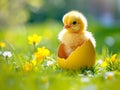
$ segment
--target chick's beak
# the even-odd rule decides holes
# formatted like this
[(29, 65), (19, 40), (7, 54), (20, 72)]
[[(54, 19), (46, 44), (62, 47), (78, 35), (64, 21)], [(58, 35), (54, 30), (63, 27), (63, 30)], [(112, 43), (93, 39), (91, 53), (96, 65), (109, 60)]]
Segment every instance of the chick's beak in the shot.
[(63, 27), (66, 28), (70, 28), (71, 26), (67, 24)]

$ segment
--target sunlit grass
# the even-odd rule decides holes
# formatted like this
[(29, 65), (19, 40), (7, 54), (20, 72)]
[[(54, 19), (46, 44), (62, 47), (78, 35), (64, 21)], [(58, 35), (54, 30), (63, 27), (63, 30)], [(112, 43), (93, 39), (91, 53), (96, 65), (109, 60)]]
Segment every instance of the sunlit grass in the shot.
[[(117, 90), (119, 89), (120, 69), (120, 59), (119, 52), (114, 53), (116, 49), (112, 52), (111, 53), (112, 49), (108, 50), (107, 48), (103, 48), (102, 44), (105, 44), (101, 42), (104, 41), (104, 37), (109, 36), (115, 36), (114, 40), (115, 39), (116, 43), (115, 45), (109, 47), (113, 48), (119, 44), (120, 43), (116, 41), (118, 39), (116, 36), (119, 28), (112, 27), (108, 33), (107, 28), (95, 27), (99, 30), (93, 31), (94, 28), (88, 27), (93, 30), (91, 31), (93, 32), (97, 42), (97, 46), (96, 51), (97, 55), (96, 62), (95, 66), (94, 66), (90, 68), (85, 67), (78, 70), (64, 70), (60, 68), (59, 67), (56, 60), (57, 54), (57, 50), (59, 43), (58, 39), (57, 39), (59, 31), (62, 29), (62, 25), (58, 22), (48, 21), (48, 22), (40, 24), (31, 25), (27, 25), (23, 27), (19, 27), (9, 28), (9, 30), (1, 30), (0, 37), (0, 42), (5, 43), (0, 45), (0, 86), (2, 90), (12, 90), (14, 89), (19, 90), (17, 89), (24, 90), (76, 90), (107, 90), (105, 89), (112, 90)], [(32, 40), (33, 43), (29, 43), (29, 41), (28, 37), (34, 35), (35, 33), (38, 39), (37, 41)], [(115, 29), (113, 34), (112, 29)], [(101, 50), (101, 52), (98, 51)], [(40, 39), (41, 36), (41, 41)]]

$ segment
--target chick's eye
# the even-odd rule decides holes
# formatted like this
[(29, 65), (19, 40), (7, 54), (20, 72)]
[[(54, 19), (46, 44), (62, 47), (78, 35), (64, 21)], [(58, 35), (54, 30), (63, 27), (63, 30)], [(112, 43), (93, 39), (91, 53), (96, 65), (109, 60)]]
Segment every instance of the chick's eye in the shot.
[(73, 25), (74, 25), (78, 22), (75, 21), (73, 21)]

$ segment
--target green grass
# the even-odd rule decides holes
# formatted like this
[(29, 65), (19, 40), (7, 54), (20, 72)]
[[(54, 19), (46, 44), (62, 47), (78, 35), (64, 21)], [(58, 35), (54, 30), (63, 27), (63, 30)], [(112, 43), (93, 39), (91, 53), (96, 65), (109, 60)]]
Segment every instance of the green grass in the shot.
[[(12, 52), (12, 57), (8, 58), (9, 62), (8, 65), (4, 57), (1, 53), (0, 58), (0, 84), (1, 90), (14, 90), (12, 89), (19, 90), (119, 90), (120, 69), (120, 64), (119, 60), (120, 60), (119, 50), (120, 46), (119, 35), (119, 30), (120, 28), (117, 26), (109, 28), (104, 27), (96, 25), (94, 26), (89, 26), (89, 30), (93, 33), (96, 39), (97, 44), (96, 51), (97, 57), (95, 66), (91, 68), (83, 68), (79, 70), (64, 70), (60, 68), (59, 67), (56, 61), (57, 54), (57, 50), (59, 43), (57, 36), (61, 29), (62, 29), (62, 25), (58, 22), (54, 21), (48, 21), (46, 22), (41, 24), (28, 25), (24, 27), (21, 27), (9, 28), (5, 30), (0, 30), (0, 41), (2, 41), (6, 43), (6, 47), (0, 49), (3, 52), (8, 50)], [(28, 36), (33, 34), (35, 33), (41, 36), (42, 36), (42, 40), (38, 45), (37, 47), (41, 47), (44, 46), (48, 49), (49, 49), (51, 53), (49, 57), (50, 58), (45, 58), (44, 62), (39, 65), (37, 65), (37, 70), (34, 66), (32, 70), (25, 72), (22, 68), (23, 66), (26, 62), (30, 62), (32, 60), (32, 56), (35, 51), (34, 47), (33, 46), (28, 44)], [(118, 54), (116, 58), (115, 59), (118, 63), (110, 62), (107, 67), (100, 67), (102, 66), (96, 63), (100, 59), (104, 60), (107, 58), (111, 58), (111, 57), (114, 53)], [(114, 38), (115, 42), (115, 44), (111, 46), (106, 45), (104, 41), (104, 40), (106, 36), (110, 36)], [(106, 72), (111, 72), (115, 74), (110, 78), (106, 78)], [(54, 65), (52, 66), (47, 66), (47, 61), (54, 61)]]

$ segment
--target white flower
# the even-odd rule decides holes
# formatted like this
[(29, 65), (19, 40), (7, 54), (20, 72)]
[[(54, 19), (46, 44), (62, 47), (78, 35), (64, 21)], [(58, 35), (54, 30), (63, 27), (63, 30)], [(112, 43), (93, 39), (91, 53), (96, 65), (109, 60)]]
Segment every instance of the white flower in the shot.
[(99, 59), (97, 62), (97, 64), (101, 65), (103, 62), (103, 60)]
[(114, 75), (114, 72), (105, 72), (105, 77), (104, 75), (105, 79), (109, 79), (109, 80), (113, 79)]
[(91, 80), (87, 77), (82, 77), (81, 80), (81, 82), (89, 82)]
[(53, 66), (54, 64), (54, 62), (52, 61), (47, 61), (47, 66)]
[(3, 51), (3, 56), (7, 58), (10, 57), (8, 58), (12, 57), (12, 53), (9, 51), (5, 51), (4, 53)]

